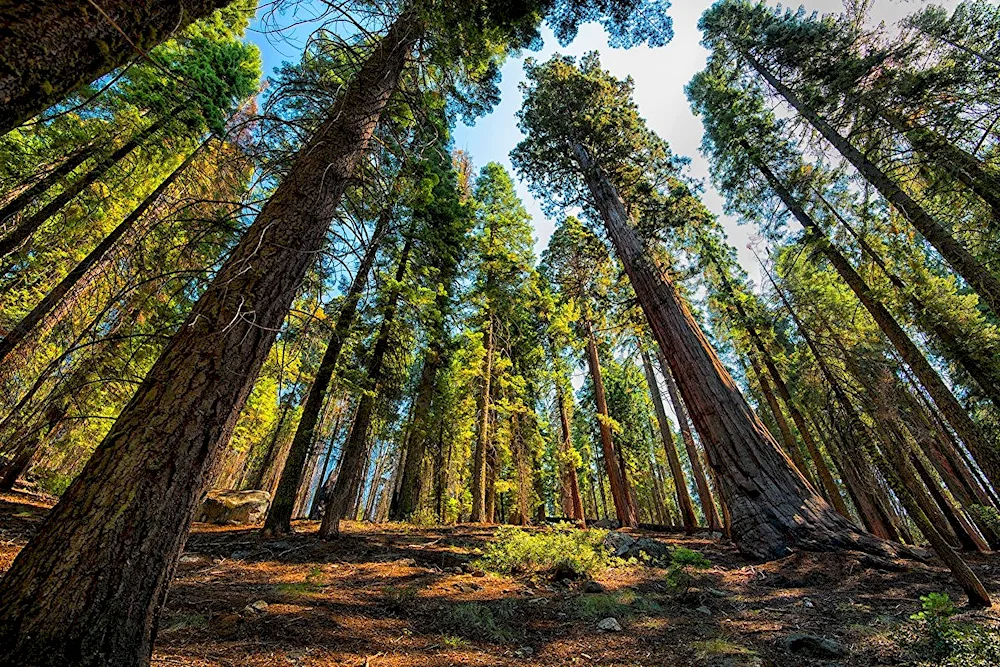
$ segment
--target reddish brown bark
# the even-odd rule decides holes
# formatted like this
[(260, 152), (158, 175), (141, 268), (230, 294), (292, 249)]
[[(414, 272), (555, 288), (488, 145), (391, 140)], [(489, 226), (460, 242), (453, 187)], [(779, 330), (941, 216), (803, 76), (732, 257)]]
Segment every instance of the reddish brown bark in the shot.
[(732, 537), (743, 552), (764, 559), (784, 556), (796, 548), (824, 549), (849, 548), (885, 553), (895, 552), (894, 547), (857, 529), (813, 491), (776, 444), (768, 431), (755, 415), (704, 336), (669, 277), (648, 254), (632, 225), (618, 191), (581, 144), (571, 147), (616, 252), (627, 273), (652, 330), (670, 366), (692, 418), (703, 437), (710, 463), (724, 480), (722, 488), (732, 519)]
[(88, 463), (0, 582), (0, 665), (141, 665), (149, 663), (158, 616), (200, 496), (305, 274), (325, 243), (327, 229), (387, 102), (394, 91), (421, 27), (408, 17), (397, 22), (335, 104), (258, 217), (167, 347)]

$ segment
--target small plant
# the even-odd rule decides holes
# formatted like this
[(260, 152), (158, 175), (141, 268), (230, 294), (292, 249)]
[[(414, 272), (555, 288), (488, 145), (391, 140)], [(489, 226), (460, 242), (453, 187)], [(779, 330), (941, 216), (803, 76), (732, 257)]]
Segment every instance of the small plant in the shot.
[(916, 645), (920, 654), (932, 656), (932, 661), (919, 663), (923, 667), (986, 667), (1000, 664), (1000, 634), (994, 629), (970, 623), (957, 622), (953, 617), (957, 611), (949, 596), (942, 593), (932, 593), (921, 597), (921, 611), (911, 616), (910, 620), (915, 623), (918, 634), (917, 640), (909, 642)]
[(458, 603), (450, 608), (445, 615), (444, 623), (452, 632), (461, 637), (498, 642), (508, 642), (514, 640), (514, 633), (510, 627), (514, 614), (513, 604), (505, 603), (488, 605), (483, 603), (475, 602)]
[(611, 616), (621, 618), (635, 614), (652, 613), (657, 613), (661, 609), (656, 602), (639, 595), (634, 591), (627, 589), (616, 593), (605, 593), (582, 596), (576, 599), (574, 613), (578, 618), (590, 620), (604, 618)]
[(426, 506), (409, 515), (408, 520), (409, 523), (420, 527), (431, 527), (439, 525), (439, 521), (436, 513)]
[(469, 641), (461, 637), (445, 635), (442, 638), (442, 644), (448, 648), (453, 649), (460, 649), (468, 646)]
[(498, 529), (495, 542), (488, 546), (478, 564), (483, 569), (503, 574), (519, 574), (537, 572), (557, 573), (569, 572), (578, 577), (590, 576), (611, 566), (614, 560), (603, 543), (607, 531), (593, 529), (581, 531), (570, 524), (560, 524), (548, 530), (531, 532), (518, 528), (505, 526)]
[(754, 651), (748, 648), (732, 642), (724, 638), (719, 637), (703, 641), (694, 642), (692, 646), (696, 649), (696, 654), (699, 660), (708, 660), (722, 656), (730, 657), (743, 656), (752, 656), (757, 654)]
[(407, 607), (413, 603), (417, 596), (418, 590), (416, 586), (411, 585), (402, 587), (392, 586), (388, 586), (383, 589), (383, 598), (387, 607), (394, 611), (398, 612), (405, 611)]
[(696, 580), (696, 571), (711, 568), (711, 562), (699, 552), (683, 547), (678, 547), (671, 554), (671, 561), (666, 574), (666, 580), (669, 587), (683, 598), (687, 593)]

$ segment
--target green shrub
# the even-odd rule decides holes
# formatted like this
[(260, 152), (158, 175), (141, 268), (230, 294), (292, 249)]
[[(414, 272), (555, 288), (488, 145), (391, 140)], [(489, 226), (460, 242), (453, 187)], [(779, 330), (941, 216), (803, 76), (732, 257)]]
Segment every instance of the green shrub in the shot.
[(484, 569), (503, 574), (517, 574), (521, 573), (569, 571), (578, 576), (590, 576), (611, 566), (615, 561), (603, 543), (607, 531), (593, 529), (580, 530), (569, 524), (560, 524), (548, 530), (532, 532), (513, 527), (505, 526), (498, 529), (495, 542), (489, 545), (478, 565)]
[(654, 601), (639, 595), (630, 589), (614, 593), (588, 594), (576, 599), (575, 603), (574, 615), (580, 618), (589, 620), (600, 619), (612, 616), (619, 618), (630, 616), (634, 614), (646, 614), (660, 612), (660, 606)]
[(695, 571), (709, 568), (712, 564), (702, 553), (683, 547), (679, 547), (671, 552), (671, 561), (667, 571), (666, 578), (667, 583), (670, 588), (684, 597), (696, 579)]
[(515, 634), (511, 628), (512, 621), (514, 617), (514, 606), (509, 602), (490, 604), (475, 602), (466, 602), (454, 605), (448, 609), (443, 620), (444, 625), (459, 637), (486, 640), (496, 642), (506, 642), (513, 641)]
[(919, 663), (922, 667), (984, 667), (1000, 665), (1000, 635), (995, 628), (988, 628), (975, 624), (958, 622), (953, 619), (956, 609), (949, 596), (942, 593), (931, 593), (920, 598), (922, 610), (910, 617), (917, 632), (915, 646), (918, 654), (931, 657), (930, 661)]
[(61, 474), (55, 470), (34, 470), (34, 475), (40, 488), (53, 495), (60, 496), (64, 493), (74, 478), (72, 476)]
[(408, 518), (408, 522), (414, 525), (424, 527), (431, 527), (439, 525), (437, 514), (429, 508), (424, 507), (411, 514)]

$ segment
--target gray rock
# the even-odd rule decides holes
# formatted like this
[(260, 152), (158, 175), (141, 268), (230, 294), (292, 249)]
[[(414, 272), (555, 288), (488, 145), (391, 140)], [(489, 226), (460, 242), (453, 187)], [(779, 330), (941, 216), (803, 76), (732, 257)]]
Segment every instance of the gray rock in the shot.
[(617, 619), (613, 617), (608, 617), (598, 622), (597, 627), (598, 630), (608, 632), (621, 632), (623, 628)]
[(637, 539), (627, 534), (616, 531), (612, 531), (605, 537), (604, 546), (611, 551), (615, 557), (624, 558), (635, 558), (640, 560), (646, 557), (654, 561), (668, 562), (670, 555), (670, 550), (668, 546), (654, 539), (644, 537)]
[(843, 657), (847, 655), (847, 651), (844, 646), (833, 640), (809, 633), (793, 633), (785, 638), (782, 643), (786, 651), (800, 656), (821, 659), (834, 659)]
[(242, 491), (227, 489), (217, 489), (208, 492), (203, 502), (196, 519), (198, 521), (224, 525), (242, 525), (258, 523), (263, 520), (268, 508), (271, 498), (269, 492), (256, 490)]
[(702, 614), (711, 616), (713, 614), (712, 613), (711, 609), (706, 606), (703, 605), (696, 608), (696, 611)]
[(261, 614), (266, 613), (269, 605), (266, 601), (262, 600), (258, 600), (244, 607), (244, 612), (257, 614)]
[(611, 551), (614, 556), (619, 557), (625, 557), (634, 546), (636, 542), (636, 539), (626, 534), (617, 531), (613, 531), (608, 533), (603, 542), (604, 546)]
[(606, 588), (598, 582), (592, 580), (587, 582), (584, 587), (584, 593), (602, 593), (606, 592)]

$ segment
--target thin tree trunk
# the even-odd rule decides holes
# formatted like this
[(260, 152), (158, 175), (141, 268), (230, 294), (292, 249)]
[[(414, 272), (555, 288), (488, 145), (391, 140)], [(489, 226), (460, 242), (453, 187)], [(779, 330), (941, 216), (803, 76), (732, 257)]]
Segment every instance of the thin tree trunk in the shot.
[(208, 143), (207, 139), (196, 149), (169, 175), (102, 241), (82, 260), (16, 325), (0, 341), (0, 378), (12, 373), (6, 362), (8, 356), (26, 339), (43, 326), (49, 326), (46, 321), (60, 303), (85, 277), (95, 267), (102, 262), (118, 241), (122, 239), (172, 184), (180, 174), (184, 172), (194, 159)]
[(423, 29), (409, 14), (399, 19), (334, 105), (258, 217), (155, 364), (102, 443), (0, 583), (0, 665), (33, 664), (91, 666), (145, 665), (150, 659), (158, 616), (204, 486), (227, 440), (301, 282), (326, 240), (326, 231), (383, 110)]
[(487, 522), (487, 457), (489, 426), (490, 399), (493, 356), (493, 320), (492, 315), (488, 315), (484, 337), (484, 346), (485, 352), (483, 364), (482, 391), (479, 400), (479, 416), (477, 436), (473, 462), (472, 495), (471, 522), (476, 523)]
[(571, 147), (614, 246), (661, 348), (666, 356), (688, 409), (708, 451), (710, 464), (725, 479), (722, 488), (732, 519), (732, 537), (743, 552), (762, 559), (783, 557), (795, 548), (826, 549), (849, 548), (892, 554), (896, 548), (857, 529), (814, 492), (775, 443), (769, 432), (755, 415), (701, 331), (670, 279), (647, 253), (630, 221), (620, 196), (605, 173), (594, 164), (582, 144)]
[(96, 6), (84, 0), (11, 0), (4, 5), (4, 39), (0, 44), (0, 62), (8, 63), (0, 74), (0, 134), (4, 134), (62, 100), (78, 88), (143, 55), (190, 24), (229, 4), (232, 0), (103, 0)]
[(14, 215), (26, 208), (34, 201), (56, 184), (63, 181), (78, 167), (97, 153), (97, 149), (93, 146), (88, 146), (71, 155), (58, 166), (43, 177), (39, 179), (8, 202), (0, 210), (0, 227), (4, 226)]
[(304, 474), (303, 468), (314, 439), (320, 413), (342, 350), (357, 314), (357, 308), (384, 234), (392, 217), (393, 204), (388, 204), (380, 215), (368, 247), (358, 266), (351, 284), (343, 300), (334, 329), (329, 339), (315, 377), (307, 396), (291, 446), (281, 468), (281, 477), (264, 523), (263, 534), (270, 536), (290, 533), (292, 516), (296, 497)]
[(629, 502), (624, 480), (613, 441), (609, 420), (609, 416), (596, 341), (591, 323), (585, 322), (586, 350), (588, 363), (594, 390), (603, 457), (618, 522), (623, 527), (636, 527), (638, 523), (634, 507)]
[(661, 372), (664, 377), (674, 413), (678, 421), (682, 437), (691, 465), (692, 473), (698, 490), (700, 503), (709, 528), (713, 531), (718, 532), (722, 530), (723, 526), (717, 510), (692, 432), (689, 418), (666, 359), (657, 346), (657, 357)]
[(822, 229), (806, 212), (758, 155), (750, 151), (751, 158), (787, 208), (804, 227), (837, 272), (864, 306), (906, 364), (911, 368), (945, 417), (975, 456), (993, 484), (1000, 480), (1000, 453), (996, 452), (996, 447), (987, 440), (937, 372), (882, 303), (872, 293), (868, 285), (843, 255), (831, 243)]
[(585, 516), (579, 486), (579, 482), (576, 468), (571, 456), (573, 448), (568, 406), (562, 385), (557, 379), (556, 386), (556, 393), (560, 422), (561, 431), (559, 464), (561, 473), (562, 487), (567, 492), (568, 500), (564, 509), (568, 517), (578, 523), (581, 527), (585, 527)]
[(168, 113), (139, 132), (114, 152), (95, 163), (91, 169), (40, 209), (19, 222), (12, 231), (0, 240), (0, 261), (19, 248), (46, 222), (88, 187), (104, 176), (124, 158), (167, 124), (173, 117), (173, 113)]
[(659, 386), (647, 351), (643, 349), (641, 355), (643, 366), (650, 392), (662, 441), (675, 486), (678, 505), (685, 533), (692, 534), (697, 527), (697, 518), (684, 476), (680, 460), (666, 414)]
[(377, 390), (382, 378), (385, 359), (390, 347), (392, 327), (398, 307), (401, 285), (405, 277), (412, 248), (414, 232), (412, 228), (406, 234), (394, 278), (394, 286), (387, 298), (381, 325), (371, 353), (357, 413), (348, 438), (342, 450), (339, 475), (327, 501), (318, 536), (323, 539), (332, 539), (340, 534), (340, 520), (348, 516), (355, 517), (356, 513), (350, 513), (352, 499), (356, 498), (364, 481), (363, 476), (368, 467), (364, 462), (370, 456), (369, 433), (376, 406)]
[(430, 426), (429, 415), (436, 389), (437, 373), (442, 357), (442, 347), (431, 342), (425, 353), (414, 405), (414, 414), (402, 469), (397, 508), (393, 515), (395, 519), (402, 520), (414, 513), (418, 508), (421, 489), (421, 483), (427, 433)]
[(873, 187), (907, 219), (976, 292), (984, 303), (995, 314), (1000, 315), (1000, 281), (935, 219), (871, 161), (816, 112), (801, 101), (795, 93), (752, 56), (744, 54), (752, 67), (842, 155), (846, 158)]

